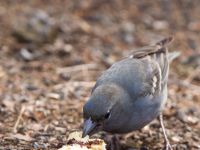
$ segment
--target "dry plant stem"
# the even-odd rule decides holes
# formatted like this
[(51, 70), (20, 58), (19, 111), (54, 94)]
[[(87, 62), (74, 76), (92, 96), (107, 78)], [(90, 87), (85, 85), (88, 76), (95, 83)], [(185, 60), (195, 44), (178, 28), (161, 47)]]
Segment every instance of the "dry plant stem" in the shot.
[[(69, 86), (80, 86), (89, 87), (89, 88), (94, 86), (95, 85), (95, 81), (69, 81), (64, 85)], [(63, 84), (58, 84), (54, 86), (55, 89), (59, 88), (63, 86)]]
[(13, 128), (13, 132), (16, 133), (17, 133), (17, 128), (22, 117), (23, 113), (25, 109), (25, 105), (24, 107), (23, 105), (20, 111), (19, 115), (15, 124)]
[(81, 71), (93, 69), (98, 69), (98, 66), (95, 64), (83, 64), (79, 65), (73, 66), (62, 68), (58, 68), (57, 71), (58, 74), (63, 73), (69, 73), (79, 71)]
[(173, 150), (172, 147), (169, 142), (166, 132), (163, 121), (163, 117), (162, 113), (160, 113), (159, 118), (159, 119), (161, 126), (164, 137), (165, 143), (165, 148), (163, 149), (168, 150)]

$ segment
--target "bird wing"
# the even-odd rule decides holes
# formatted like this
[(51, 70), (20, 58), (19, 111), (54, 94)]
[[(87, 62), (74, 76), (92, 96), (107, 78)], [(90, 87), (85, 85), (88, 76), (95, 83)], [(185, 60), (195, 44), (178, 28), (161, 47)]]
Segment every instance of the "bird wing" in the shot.
[[(177, 54), (173, 54), (169, 55), (167, 46), (173, 39), (172, 37), (168, 37), (158, 42), (153, 45), (147, 46), (144, 47), (131, 52), (129, 56), (129, 58), (135, 59), (141, 61), (140, 65), (142, 65), (145, 67), (141, 67), (137, 68), (138, 72), (142, 76), (137, 79), (140, 84), (138, 82), (138, 87), (139, 91), (135, 90), (138, 92), (137, 96), (156, 95), (157, 95), (164, 90), (164, 89), (167, 84), (169, 67), (169, 61), (173, 60), (174, 58), (178, 56)], [(137, 84), (137, 81), (133, 81), (136, 82)], [(134, 83), (129, 82), (132, 84)], [(135, 75), (134, 73), (133, 76)]]
[[(162, 40), (151, 46), (147, 46), (137, 50), (131, 52), (130, 56), (129, 57), (137, 59), (142, 59), (147, 60), (147, 63), (155, 61), (157, 63), (158, 67), (161, 71), (161, 78), (162, 82), (167, 82), (169, 66), (169, 59), (173, 58), (171, 56), (170, 54), (168, 57), (168, 52), (167, 45), (174, 39), (171, 37), (169, 37)], [(175, 57), (177, 57), (176, 55)]]

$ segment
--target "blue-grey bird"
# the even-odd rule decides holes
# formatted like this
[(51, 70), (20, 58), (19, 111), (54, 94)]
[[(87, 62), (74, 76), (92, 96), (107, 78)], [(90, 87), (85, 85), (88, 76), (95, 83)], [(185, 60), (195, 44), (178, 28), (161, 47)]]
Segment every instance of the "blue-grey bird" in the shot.
[(94, 87), (92, 90), (91, 95), (89, 99), (86, 103), (83, 108), (84, 122), (83, 133), (83, 137), (87, 135), (91, 135), (101, 130), (112, 133), (126, 133), (143, 128), (143, 127), (149, 123), (158, 116), (160, 115), (160, 119), (162, 128), (164, 133), (166, 144), (166, 148), (172, 149), (171, 148), (164, 129), (161, 112), (166, 102), (167, 98), (167, 84), (169, 68), (169, 62), (173, 59), (178, 55), (177, 53), (173, 54), (169, 54), (167, 47), (168, 43), (172, 41), (171, 37), (164, 39), (157, 43), (151, 46), (144, 47), (133, 52), (127, 57), (115, 63), (98, 78)]

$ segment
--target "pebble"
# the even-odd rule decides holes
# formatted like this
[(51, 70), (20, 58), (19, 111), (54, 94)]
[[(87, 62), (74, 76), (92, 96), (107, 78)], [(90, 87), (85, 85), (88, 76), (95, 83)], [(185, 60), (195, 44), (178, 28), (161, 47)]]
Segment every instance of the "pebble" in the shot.
[(153, 24), (153, 28), (156, 30), (166, 30), (169, 26), (168, 22), (163, 20), (157, 20), (159, 21), (154, 21)]
[(170, 139), (173, 139), (171, 140), (175, 142), (179, 142), (183, 139), (179, 136), (174, 136)]

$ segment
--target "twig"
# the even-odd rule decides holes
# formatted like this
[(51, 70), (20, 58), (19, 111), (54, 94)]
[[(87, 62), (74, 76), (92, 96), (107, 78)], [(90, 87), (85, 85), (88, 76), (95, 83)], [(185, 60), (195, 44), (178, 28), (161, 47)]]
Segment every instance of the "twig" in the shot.
[(23, 105), (20, 111), (19, 115), (13, 129), (14, 134), (15, 133), (17, 133), (17, 128), (20, 121), (22, 117), (22, 115), (25, 109), (25, 105), (24, 107)]
[(53, 87), (56, 89), (58, 89), (64, 86), (76, 86), (74, 87), (79, 86), (89, 87), (89, 88), (94, 86), (95, 85), (95, 81), (70, 81), (65, 84), (58, 84)]
[(98, 68), (97, 64), (80, 64), (82, 65), (70, 66), (71, 67), (58, 68), (57, 71), (58, 74), (65, 73), (75, 72), (78, 71), (83, 71), (93, 69), (98, 69)]

